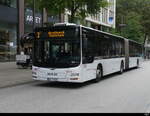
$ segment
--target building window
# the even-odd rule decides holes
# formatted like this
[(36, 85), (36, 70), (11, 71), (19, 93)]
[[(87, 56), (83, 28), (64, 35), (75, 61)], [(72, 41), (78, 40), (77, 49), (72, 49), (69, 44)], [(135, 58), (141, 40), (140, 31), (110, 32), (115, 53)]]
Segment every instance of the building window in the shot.
[(15, 61), (15, 58), (17, 46), (17, 26), (12, 24), (2, 23), (4, 24), (0, 24), (0, 36), (1, 34), (0, 39), (0, 62), (11, 61)]
[(6, 6), (16, 8), (17, 4), (17, 0), (0, 0), (0, 4)]
[[(17, 23), (18, 25), (17, 18), (17, 0), (0, 0), (0, 5), (5, 7), (1, 7), (0, 12), (1, 10), (0, 21), (0, 62), (4, 62), (15, 61), (15, 57), (17, 52)], [(11, 8), (8, 8), (9, 7)]]
[[(24, 21), (25, 25), (25, 33), (29, 33), (33, 32), (33, 27), (34, 19), (33, 12), (34, 14), (33, 9), (33, 0), (25, 0), (24, 3), (25, 1), (24, 5), (25, 3), (25, 10), (24, 8), (25, 14), (25, 23)], [(35, 3), (35, 27), (41, 27), (42, 25), (42, 11), (39, 6), (38, 4), (40, 0), (36, 0)]]
[(108, 9), (104, 8), (102, 10), (102, 22), (106, 24), (108, 24)]
[(115, 1), (113, 0), (109, 0), (110, 5), (109, 9), (112, 11), (114, 11), (115, 5)]

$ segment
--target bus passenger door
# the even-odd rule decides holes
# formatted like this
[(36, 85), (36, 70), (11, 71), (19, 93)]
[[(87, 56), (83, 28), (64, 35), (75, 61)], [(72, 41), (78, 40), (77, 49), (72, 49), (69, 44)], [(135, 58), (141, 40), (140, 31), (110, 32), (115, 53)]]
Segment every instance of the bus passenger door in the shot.
[(93, 45), (93, 40), (95, 39), (88, 37), (90, 36), (86, 36), (89, 34), (85, 34), (83, 37), (83, 41), (82, 44), (83, 42), (82, 48), (83, 46), (82, 51), (82, 57), (83, 69), (82, 67), (83, 71), (83, 74), (84, 80), (88, 81), (89, 80), (96, 78), (96, 68), (98, 67), (94, 66), (94, 60)]
[(96, 77), (96, 71), (93, 61), (94, 63), (94, 57), (89, 55), (90, 56), (83, 56), (83, 69), (82, 67), (83, 71), (82, 69), (83, 73), (83, 76), (86, 81), (93, 79)]

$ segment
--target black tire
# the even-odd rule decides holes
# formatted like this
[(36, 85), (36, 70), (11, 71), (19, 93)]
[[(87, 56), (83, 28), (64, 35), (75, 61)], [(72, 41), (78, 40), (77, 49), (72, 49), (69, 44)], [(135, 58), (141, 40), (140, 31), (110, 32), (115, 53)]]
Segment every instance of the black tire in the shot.
[(139, 58), (137, 61), (137, 68), (139, 68)]
[(124, 62), (121, 62), (120, 69), (119, 73), (122, 74), (123, 74), (124, 70)]
[(98, 82), (100, 82), (103, 76), (103, 71), (102, 66), (99, 65), (97, 68), (96, 73), (96, 79), (93, 81), (97, 83)]

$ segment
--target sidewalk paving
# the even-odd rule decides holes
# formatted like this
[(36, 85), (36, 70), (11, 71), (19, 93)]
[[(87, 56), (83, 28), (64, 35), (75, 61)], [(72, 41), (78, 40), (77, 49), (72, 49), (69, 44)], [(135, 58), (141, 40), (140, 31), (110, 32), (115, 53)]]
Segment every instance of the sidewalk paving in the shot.
[(29, 67), (29, 69), (18, 69), (16, 63), (14, 62), (7, 62), (5, 63), (0, 63), (0, 88), (8, 87), (18, 85), (27, 83), (34, 82), (34, 80), (32, 78), (32, 71)]
[[(14, 62), (7, 62), (5, 63), (0, 63), (0, 88), (4, 88), (7, 87), (19, 85), (28, 83), (35, 82), (32, 78), (32, 70), (30, 68), (26, 69), (18, 69), (16, 63)], [(145, 63), (149, 61), (150, 61), (150, 60), (143, 60), (145, 59), (141, 60)]]

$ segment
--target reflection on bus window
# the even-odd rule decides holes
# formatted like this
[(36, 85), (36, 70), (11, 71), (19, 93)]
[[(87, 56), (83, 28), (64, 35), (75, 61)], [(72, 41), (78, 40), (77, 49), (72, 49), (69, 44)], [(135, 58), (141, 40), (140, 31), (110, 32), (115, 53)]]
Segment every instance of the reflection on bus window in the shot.
[(80, 52), (77, 51), (80, 51), (80, 43), (79, 45), (78, 41), (73, 42), (67, 41), (55, 41), (51, 42), (50, 40), (45, 41), (44, 39), (44, 41), (40, 40), (36, 40), (38, 41), (35, 41), (35, 45), (38, 46), (38, 49), (35, 49), (34, 53), (36, 56), (35, 60), (34, 61), (35, 64), (37, 65), (41, 65), (45, 67), (45, 66), (48, 67), (59, 67), (57, 68), (65, 67), (76, 66), (80, 64), (80, 58), (81, 60)]

